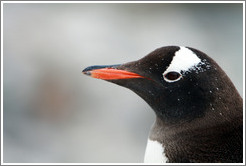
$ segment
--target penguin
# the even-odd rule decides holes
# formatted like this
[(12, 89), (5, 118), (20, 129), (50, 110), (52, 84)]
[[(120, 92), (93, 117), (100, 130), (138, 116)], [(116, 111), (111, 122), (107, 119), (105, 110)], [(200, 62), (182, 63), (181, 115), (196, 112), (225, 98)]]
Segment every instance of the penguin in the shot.
[(127, 88), (133, 91), (149, 104), (155, 113), (156, 117), (155, 121), (150, 131), (145, 153), (144, 162), (149, 163), (243, 163), (243, 101), (240, 95), (230, 79), (218, 64), (210, 57), (204, 53), (194, 48), (182, 46), (165, 46), (155, 50), (139, 60), (117, 65), (97, 66), (91, 66), (84, 69), (82, 73), (91, 77), (104, 80)]

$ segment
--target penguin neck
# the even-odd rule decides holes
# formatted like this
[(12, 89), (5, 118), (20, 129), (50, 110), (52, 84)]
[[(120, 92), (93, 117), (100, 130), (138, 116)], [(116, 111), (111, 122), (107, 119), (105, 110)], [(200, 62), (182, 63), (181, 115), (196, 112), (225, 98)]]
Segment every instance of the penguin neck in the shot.
[[(227, 77), (223, 80), (225, 81), (224, 85), (229, 85), (227, 86), (216, 86), (215, 91), (213, 88), (213, 95), (217, 97), (208, 98), (202, 102), (207, 104), (203, 108), (205, 113), (198, 117), (194, 117), (189, 119), (179, 118), (174, 122), (166, 120), (169, 117), (164, 117), (158, 114), (158, 112), (164, 112), (167, 110), (164, 108), (160, 108), (163, 110), (161, 111), (154, 108), (156, 115), (156, 119), (154, 124), (150, 133), (150, 137), (163, 137), (159, 134), (161, 133), (165, 134), (165, 137), (175, 135), (178, 133), (192, 132), (206, 129), (213, 128), (213, 127), (217, 128), (221, 126), (227, 128), (225, 129), (230, 130), (242, 125), (243, 123), (243, 102), (242, 98), (228, 77), (224, 76)], [(211, 89), (205, 89), (208, 94), (205, 94), (205, 96), (209, 96)], [(169, 112), (173, 112), (170, 109)], [(181, 109), (185, 109), (184, 107)], [(227, 125), (230, 124), (230, 126)]]
[[(158, 142), (163, 148), (163, 154), (167, 162), (196, 162), (204, 160), (200, 158), (196, 161), (190, 161), (190, 156), (186, 154), (191, 153), (201, 150), (207, 149), (206, 144), (210, 142), (215, 146), (214, 152), (222, 153), (226, 153), (226, 147), (220, 146), (221, 138), (226, 137), (224, 141), (229, 143), (226, 145), (230, 147), (235, 147), (239, 150), (238, 154), (240, 154), (240, 147), (242, 147), (242, 128), (243, 130), (242, 112), (237, 109), (234, 112), (238, 112), (238, 115), (235, 113), (230, 117), (224, 113), (221, 116), (220, 112), (210, 112), (206, 113), (203, 117), (197, 118), (191, 121), (186, 121), (180, 122), (176, 124), (170, 124), (165, 122), (157, 116), (155, 121), (151, 129), (149, 136), (149, 140)], [(234, 135), (237, 135), (236, 141), (232, 142), (230, 141)], [(209, 156), (209, 150), (204, 150), (204, 156)], [(221, 162), (214, 158), (211, 158), (211, 162)], [(218, 121), (218, 116), (220, 118)], [(204, 162), (207, 160), (205, 158)], [(228, 158), (228, 162), (230, 161)]]
[[(240, 105), (240, 101), (236, 106), (232, 108), (222, 109), (218, 112), (219, 109), (217, 105), (213, 105), (214, 109), (214, 110), (206, 112), (204, 116), (190, 120), (184, 121), (180, 121), (176, 123), (168, 123), (158, 116), (157, 115), (155, 121), (152, 127), (149, 136), (150, 140), (156, 140), (159, 142), (164, 143), (166, 139), (167, 140), (172, 139), (172, 141), (178, 136), (176, 135), (185, 134), (192, 135), (197, 133), (202, 132), (205, 130), (209, 130), (209, 132), (203, 133), (203, 135), (208, 134), (220, 134), (220, 130), (220, 129), (224, 129), (221, 132), (229, 131), (233, 130), (239, 126), (242, 126), (243, 122), (243, 113), (241, 103)], [(216, 128), (216, 131), (211, 129)], [(227, 125), (230, 124), (229, 126)], [(183, 138), (178, 138), (181, 139)]]

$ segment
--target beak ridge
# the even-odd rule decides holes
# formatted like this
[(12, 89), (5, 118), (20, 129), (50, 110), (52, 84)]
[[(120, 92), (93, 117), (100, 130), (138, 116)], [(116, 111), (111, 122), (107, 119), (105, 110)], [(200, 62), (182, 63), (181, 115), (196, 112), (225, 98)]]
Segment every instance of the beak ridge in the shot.
[(126, 70), (117, 69), (117, 66), (121, 66), (119, 65), (109, 65), (105, 66), (90, 66), (84, 69), (82, 72), (84, 74), (92, 77), (95, 78), (106, 80), (124, 79), (139, 78), (144, 78), (144, 77), (138, 74), (131, 72), (130, 72)]

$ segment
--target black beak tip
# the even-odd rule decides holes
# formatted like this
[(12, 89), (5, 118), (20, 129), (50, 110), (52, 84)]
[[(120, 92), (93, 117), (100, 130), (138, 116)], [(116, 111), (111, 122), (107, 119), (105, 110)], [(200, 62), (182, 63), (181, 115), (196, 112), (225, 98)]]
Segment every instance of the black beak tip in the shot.
[(93, 69), (90, 67), (92, 66), (88, 67), (83, 70), (82, 71), (83, 74), (90, 76), (91, 74), (91, 72), (89, 72)]
[(109, 68), (107, 67), (114, 68), (120, 65), (118, 65), (118, 64), (116, 65), (109, 65), (99, 66), (101, 65), (90, 66), (86, 68), (83, 70), (82, 71), (83, 74), (88, 75), (90, 76), (91, 74), (90, 70), (91, 71), (96, 69)]
[(82, 71), (83, 74), (90, 76), (91, 74), (91, 72), (89, 71)]
[(88, 66), (90, 67), (86, 67), (83, 71), (82, 69), (82, 73), (85, 73), (93, 70), (94, 68), (94, 66)]

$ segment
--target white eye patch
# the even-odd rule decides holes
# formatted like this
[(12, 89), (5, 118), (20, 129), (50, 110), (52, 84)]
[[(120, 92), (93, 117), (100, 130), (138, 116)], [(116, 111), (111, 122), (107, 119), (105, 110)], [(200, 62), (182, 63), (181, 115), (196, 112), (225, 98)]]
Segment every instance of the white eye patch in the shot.
[(178, 72), (191, 70), (193, 68), (201, 62), (201, 59), (197, 57), (197, 56), (194, 52), (189, 49), (185, 47), (180, 47), (180, 51), (179, 49), (175, 54), (171, 63), (167, 69), (164, 73), (165, 75), (168, 72), (173, 71)]
[[(191, 70), (196, 69), (197, 66), (200, 62), (201, 64), (201, 59), (199, 58), (198, 57), (194, 52), (189, 49), (185, 47), (180, 47), (180, 51), (179, 49), (175, 54), (175, 55), (172, 60), (169, 66), (163, 74), (165, 76), (166, 74), (170, 72), (174, 72), (181, 73), (182, 70), (183, 72)], [(169, 82), (175, 82), (173, 81), (168, 81)], [(167, 80), (165, 78), (166, 82)], [(175, 80), (176, 81), (180, 79)]]

